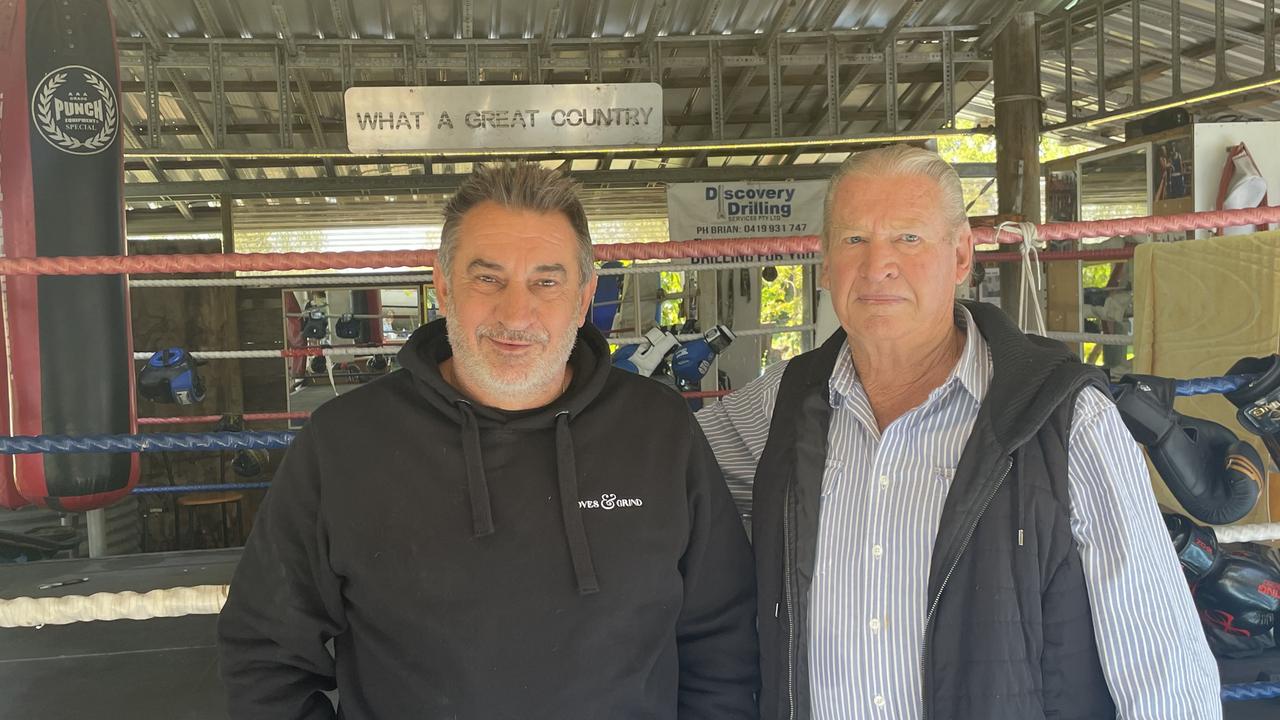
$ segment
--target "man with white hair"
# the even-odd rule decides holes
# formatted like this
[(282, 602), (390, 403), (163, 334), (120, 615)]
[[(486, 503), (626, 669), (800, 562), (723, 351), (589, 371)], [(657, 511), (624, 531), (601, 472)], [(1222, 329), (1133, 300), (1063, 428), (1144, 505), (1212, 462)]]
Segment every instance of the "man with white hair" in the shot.
[(993, 305), (954, 301), (954, 287), (969, 277), (973, 248), (958, 176), (937, 154), (905, 145), (854, 154), (832, 177), (827, 197), (821, 275), (842, 327), (818, 349), (768, 369), (762, 377), (700, 413), (698, 417), (737, 496), (751, 494), (762, 674), (761, 718), (787, 720), (873, 718), (945, 720), (1146, 718), (1163, 720), (1221, 718), (1218, 675), (1151, 488), (1145, 464), (1108, 394), (1106, 378), (1055, 342), (1023, 334)]

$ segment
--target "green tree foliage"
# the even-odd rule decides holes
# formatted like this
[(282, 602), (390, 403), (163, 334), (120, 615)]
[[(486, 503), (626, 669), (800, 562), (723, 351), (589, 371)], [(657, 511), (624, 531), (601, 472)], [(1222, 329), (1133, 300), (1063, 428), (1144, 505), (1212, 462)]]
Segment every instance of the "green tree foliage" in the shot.
[(236, 251), (249, 253), (262, 252), (310, 252), (324, 250), (325, 235), (323, 230), (251, 231), (239, 231), (235, 233)]
[(660, 313), (660, 326), (671, 326), (684, 323), (686, 318), (682, 296), (685, 290), (685, 272), (660, 272), (660, 285), (663, 295), (672, 299), (662, 301)]
[[(762, 325), (795, 326), (804, 324), (805, 308), (806, 266), (777, 266), (778, 275), (776, 280), (761, 282), (760, 321)], [(791, 358), (805, 350), (802, 332), (786, 332), (771, 335), (769, 349), (762, 359), (762, 367), (766, 367), (772, 363)]]
[[(943, 136), (937, 140), (938, 154), (950, 163), (994, 163), (996, 159), (996, 142), (993, 134)], [(997, 198), (995, 185), (990, 178), (961, 178), (966, 204), (972, 203), (968, 214), (979, 216), (996, 214), (998, 210)], [(1088, 145), (1066, 143), (1053, 136), (1041, 135), (1038, 154), (1042, 163), (1084, 152), (1092, 148)], [(962, 129), (970, 129), (976, 126), (972, 121), (961, 120), (956, 124)]]

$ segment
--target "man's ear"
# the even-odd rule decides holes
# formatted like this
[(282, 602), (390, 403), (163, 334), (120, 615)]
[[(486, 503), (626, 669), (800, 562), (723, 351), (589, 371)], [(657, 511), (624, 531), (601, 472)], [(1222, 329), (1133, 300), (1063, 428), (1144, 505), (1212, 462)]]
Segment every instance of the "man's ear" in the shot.
[(440, 316), (444, 316), (447, 314), (445, 308), (449, 305), (446, 301), (451, 291), (446, 276), (440, 267), (437, 265), (432, 268), (432, 282), (435, 290), (438, 309)]
[(967, 221), (957, 231), (955, 243), (955, 256), (956, 264), (954, 281), (956, 285), (968, 282), (972, 269), (974, 257), (974, 240), (972, 231)]
[(590, 279), (583, 287), (580, 294), (580, 304), (579, 304), (581, 320), (579, 327), (587, 325), (592, 300), (595, 296), (598, 283), (598, 276), (593, 273)]

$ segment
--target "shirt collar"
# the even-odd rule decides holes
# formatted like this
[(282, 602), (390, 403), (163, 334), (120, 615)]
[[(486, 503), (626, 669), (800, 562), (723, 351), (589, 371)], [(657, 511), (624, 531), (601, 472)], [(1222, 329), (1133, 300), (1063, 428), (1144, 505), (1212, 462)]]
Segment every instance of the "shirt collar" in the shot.
[[(957, 303), (955, 307), (955, 325), (965, 330), (966, 339), (960, 358), (945, 382), (931, 394), (931, 399), (940, 395), (953, 383), (958, 382), (976, 402), (981, 403), (990, 384), (991, 364), (989, 348), (967, 308)], [(839, 407), (844, 398), (859, 396), (863, 394), (846, 338), (839, 353), (829, 381), (829, 400), (832, 407)]]

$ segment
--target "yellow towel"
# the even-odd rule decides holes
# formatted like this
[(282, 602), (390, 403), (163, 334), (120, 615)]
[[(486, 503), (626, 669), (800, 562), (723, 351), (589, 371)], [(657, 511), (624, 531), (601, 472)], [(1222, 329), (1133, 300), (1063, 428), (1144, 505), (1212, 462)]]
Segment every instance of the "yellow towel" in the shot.
[[(1280, 230), (1247, 235), (1168, 243), (1150, 243), (1137, 246), (1134, 263), (1135, 372), (1167, 377), (1188, 378), (1223, 375), (1236, 360), (1245, 356), (1266, 356), (1280, 351)], [(1236, 408), (1218, 394), (1177, 400), (1177, 409), (1182, 413), (1219, 422), (1255, 445), (1265, 460), (1270, 458), (1257, 437), (1247, 434), (1235, 420)], [(1269, 513), (1266, 493), (1253, 512), (1240, 522), (1262, 522), (1280, 520)], [(1183, 511), (1152, 470), (1156, 494), (1160, 504)], [(1280, 500), (1280, 487), (1272, 486), (1272, 507)]]

